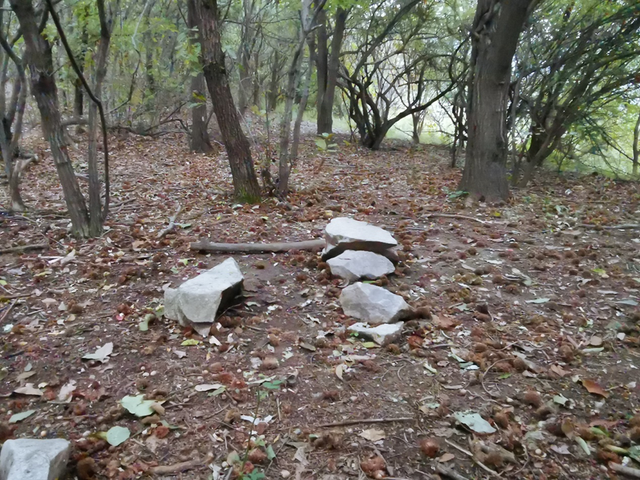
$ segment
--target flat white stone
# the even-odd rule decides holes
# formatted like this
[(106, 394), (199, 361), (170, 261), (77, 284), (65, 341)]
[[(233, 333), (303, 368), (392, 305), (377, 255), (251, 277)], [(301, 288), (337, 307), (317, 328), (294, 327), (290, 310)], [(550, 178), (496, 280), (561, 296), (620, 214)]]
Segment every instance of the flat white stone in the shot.
[(354, 332), (363, 338), (370, 340), (372, 340), (378, 344), (384, 346), (395, 341), (402, 333), (404, 322), (400, 322), (392, 324), (382, 324), (375, 327), (371, 327), (366, 323), (358, 322), (347, 328), (347, 332)]
[(370, 279), (376, 279), (384, 275), (390, 274), (394, 272), (395, 268), (392, 262), (384, 256), (373, 252), (363, 251), (347, 250), (341, 254), (327, 261), (332, 274), (350, 281), (355, 281), (361, 278)]
[(202, 335), (206, 336), (210, 325), (215, 321), (217, 311), (220, 306), (228, 304), (240, 291), (243, 280), (243, 276), (237, 263), (233, 258), (229, 258), (215, 267), (185, 282), (175, 289), (167, 288), (164, 295), (165, 316), (170, 319), (176, 320), (183, 326), (191, 325)]
[(388, 231), (365, 222), (358, 221), (347, 217), (339, 217), (331, 220), (325, 229), (325, 239), (327, 244), (323, 254), (323, 259), (328, 259), (336, 256), (347, 250), (365, 250), (384, 254), (388, 250), (398, 245), (397, 241), (393, 237)]
[(347, 315), (372, 324), (387, 323), (391, 323), (400, 320), (410, 313), (410, 307), (401, 296), (392, 293), (383, 288), (374, 285), (358, 282), (342, 290), (340, 297), (340, 302), (344, 312)]
[(63, 439), (16, 439), (7, 441), (3, 444), (0, 456), (0, 480), (56, 480), (64, 475), (70, 452), (70, 442)]

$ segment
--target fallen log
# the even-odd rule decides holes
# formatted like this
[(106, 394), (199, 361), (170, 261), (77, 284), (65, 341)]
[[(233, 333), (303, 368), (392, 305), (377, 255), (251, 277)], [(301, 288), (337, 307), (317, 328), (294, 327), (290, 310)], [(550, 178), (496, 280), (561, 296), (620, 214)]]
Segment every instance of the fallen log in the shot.
[(26, 245), (0, 249), (0, 255), (4, 254), (13, 253), (23, 253), (30, 250), (40, 250), (48, 248), (50, 246), (47, 244), (29, 244), (31, 245)]
[(314, 240), (295, 242), (285, 242), (261, 244), (249, 243), (216, 243), (205, 240), (201, 240), (190, 244), (190, 250), (225, 253), (251, 253), (274, 252), (285, 252), (295, 250), (318, 250), (325, 247), (325, 240), (319, 239)]

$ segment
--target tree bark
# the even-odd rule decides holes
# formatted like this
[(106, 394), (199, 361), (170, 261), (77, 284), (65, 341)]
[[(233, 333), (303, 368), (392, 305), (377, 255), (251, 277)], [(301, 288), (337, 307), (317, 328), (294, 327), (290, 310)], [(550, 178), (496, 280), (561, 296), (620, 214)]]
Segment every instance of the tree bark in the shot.
[[(206, 86), (204, 76), (201, 70), (202, 66), (202, 59), (200, 58), (199, 73), (191, 78), (191, 101), (193, 105), (191, 109), (192, 123), (191, 130), (190, 147), (191, 151), (198, 153), (210, 153), (213, 149), (207, 127), (207, 117), (208, 119), (206, 100)], [(197, 28), (198, 22), (193, 2), (188, 2), (188, 25), (190, 29)], [(195, 44), (200, 43), (197, 34), (190, 40)]]
[(23, 36), (26, 48), (25, 58), (27, 59), (30, 71), (31, 91), (35, 98), (39, 110), (41, 114), (43, 134), (50, 144), (51, 151), (61, 184), (71, 221), (74, 235), (86, 238), (89, 234), (89, 218), (86, 204), (74, 172), (68, 152), (58, 104), (57, 89), (55, 81), (51, 46), (47, 40), (40, 34), (36, 19), (34, 8), (31, 0), (10, 0), (11, 6), (18, 19)]
[(282, 67), (282, 63), (281, 59), (282, 57), (277, 49), (274, 50), (272, 63), (271, 68), (271, 72), (268, 89), (267, 98), (267, 103), (266, 108), (268, 111), (272, 111), (276, 109), (279, 91), (278, 86), (279, 74)]
[[(73, 107), (74, 117), (81, 118), (84, 113), (84, 105), (83, 88), (81, 80), (77, 78), (74, 83), (74, 102)], [(85, 58), (88, 42), (88, 26), (86, 22), (82, 26), (82, 31), (80, 37), (80, 42), (81, 44), (78, 64), (81, 72), (84, 72)], [(80, 124), (76, 126), (76, 134), (79, 134), (83, 132), (83, 128)], [(88, 6), (86, 8), (88, 11)]]
[[(348, 15), (348, 11), (340, 7), (336, 10), (334, 31), (331, 44), (331, 51), (326, 73), (326, 83), (323, 94), (319, 102), (317, 118), (317, 124), (318, 134), (327, 133), (332, 133), (332, 120), (333, 108), (338, 76), (338, 71), (340, 63), (340, 53), (343, 42), (346, 22)], [(326, 44), (324, 53), (326, 54)]]
[(317, 133), (322, 134), (320, 126), (320, 112), (324, 96), (326, 92), (328, 68), (328, 48), (327, 43), (326, 12), (323, 7), (317, 17), (318, 26), (316, 35), (317, 47), (316, 65), (317, 85), (317, 97), (316, 101), (317, 115)]
[(473, 42), (471, 64), (470, 95), (468, 110), (468, 137), (465, 168), (459, 188), (469, 192), (473, 198), (489, 201), (507, 200), (509, 193), (506, 171), (508, 144), (506, 119), (512, 60), (516, 50), (520, 34), (524, 28), (530, 8), (537, 0), (479, 0), (471, 33)]
[(200, 37), (203, 59), (203, 69), (210, 95), (213, 100), (213, 107), (220, 129), (228, 156), (233, 179), (235, 197), (238, 201), (253, 203), (260, 201), (261, 195), (251, 155), (250, 144), (241, 127), (240, 118), (234, 104), (225, 64), (225, 57), (222, 48), (218, 12), (217, 0), (188, 0), (193, 3), (199, 22)]
[(638, 165), (640, 161), (640, 112), (638, 115), (637, 121), (635, 125), (634, 131), (633, 146), (633, 176), (637, 178), (638, 172)]

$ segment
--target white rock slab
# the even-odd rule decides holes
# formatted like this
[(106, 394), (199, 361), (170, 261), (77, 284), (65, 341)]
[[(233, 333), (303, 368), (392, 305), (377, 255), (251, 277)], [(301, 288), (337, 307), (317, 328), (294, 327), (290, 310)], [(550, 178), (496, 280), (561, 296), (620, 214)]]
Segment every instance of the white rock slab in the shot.
[(392, 324), (382, 324), (375, 327), (371, 327), (366, 323), (358, 322), (347, 328), (347, 331), (351, 333), (357, 333), (361, 337), (375, 342), (380, 345), (385, 346), (397, 340), (400, 336), (403, 330), (404, 322), (400, 322)]
[(175, 289), (167, 288), (164, 295), (165, 316), (170, 319), (177, 320), (182, 326), (192, 326), (201, 336), (207, 336), (211, 325), (215, 320), (217, 312), (220, 306), (225, 307), (235, 296), (239, 294), (242, 286), (243, 276), (237, 263), (233, 258), (228, 258), (224, 262), (192, 279), (188, 280)]
[(0, 480), (56, 480), (64, 475), (70, 452), (70, 442), (63, 439), (18, 439), (14, 440), (7, 440), (3, 445), (0, 455)]
[(325, 229), (325, 239), (327, 244), (323, 254), (323, 260), (335, 257), (346, 250), (365, 250), (383, 254), (390, 249), (397, 246), (397, 242), (389, 232), (379, 227), (374, 226), (366, 222), (359, 221), (345, 217), (339, 217), (331, 220)]
[(337, 256), (327, 261), (333, 276), (334, 275), (352, 281), (358, 280), (362, 278), (369, 279), (376, 279), (384, 275), (390, 274), (394, 272), (395, 268), (392, 262), (384, 256), (373, 252), (365, 251), (348, 250)]
[(340, 302), (344, 312), (347, 315), (372, 324), (387, 323), (392, 323), (406, 317), (411, 311), (410, 307), (401, 296), (392, 293), (383, 288), (374, 285), (358, 282), (342, 290), (340, 297)]

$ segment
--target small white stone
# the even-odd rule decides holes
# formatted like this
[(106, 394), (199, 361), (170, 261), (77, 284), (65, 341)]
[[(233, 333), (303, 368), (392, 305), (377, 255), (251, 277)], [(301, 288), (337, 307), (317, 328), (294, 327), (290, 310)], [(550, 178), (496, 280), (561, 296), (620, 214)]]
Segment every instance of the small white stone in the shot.
[(280, 473), (281, 478), (286, 479), (290, 477), (291, 475), (291, 473), (287, 470), (282, 470)]

